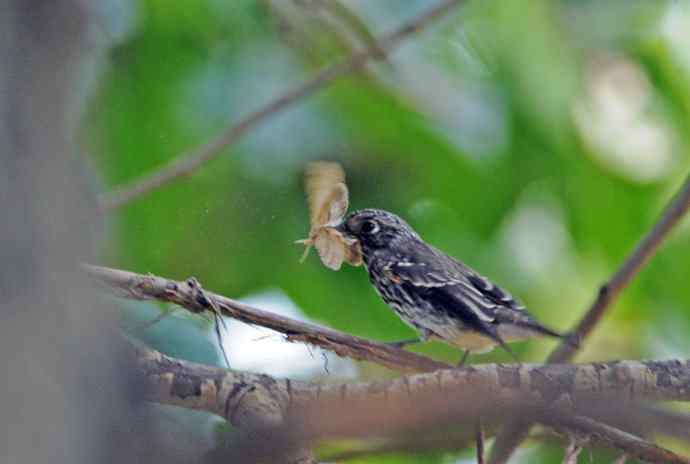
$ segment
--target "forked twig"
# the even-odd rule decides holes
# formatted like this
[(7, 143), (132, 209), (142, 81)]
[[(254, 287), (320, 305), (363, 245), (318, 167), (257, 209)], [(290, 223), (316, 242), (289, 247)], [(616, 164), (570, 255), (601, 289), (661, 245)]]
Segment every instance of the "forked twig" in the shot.
[[(660, 219), (638, 244), (619, 269), (600, 289), (595, 300), (585, 315), (580, 321), (573, 332), (578, 338), (581, 346), (584, 340), (593, 330), (620, 293), (640, 271), (644, 265), (653, 255), (672, 229), (686, 213), (690, 207), (690, 177), (688, 177), (680, 190), (671, 202), (666, 207)], [(489, 464), (502, 464), (506, 463), (514, 451), (527, 436), (529, 432), (530, 423), (520, 420), (507, 423), (498, 435), (489, 458)], [(574, 346), (562, 342), (548, 357), (547, 362), (554, 363), (566, 362), (572, 358), (578, 349)]]

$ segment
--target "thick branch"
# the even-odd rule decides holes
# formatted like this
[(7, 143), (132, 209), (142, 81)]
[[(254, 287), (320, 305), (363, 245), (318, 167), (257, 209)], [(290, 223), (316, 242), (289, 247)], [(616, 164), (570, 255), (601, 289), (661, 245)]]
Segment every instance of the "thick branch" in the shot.
[[(334, 385), (323, 385), (277, 379), (264, 375), (233, 372), (170, 358), (147, 348), (136, 345), (138, 369), (147, 386), (147, 398), (151, 401), (207, 411), (225, 418), (238, 427), (280, 424), (297, 413), (300, 432), (312, 439), (332, 437), (359, 437), (401, 432), (407, 428), (423, 426), (428, 432), (449, 417), (456, 424), (459, 417), (471, 417), (492, 407), (505, 413), (507, 405), (552, 411), (565, 409), (575, 411), (591, 409), (592, 399), (615, 398), (621, 404), (633, 404), (641, 401), (668, 400), (690, 401), (690, 361), (642, 362), (628, 361), (583, 365), (488, 365), (407, 376), (383, 382)], [(634, 456), (653, 462), (689, 462), (670, 452), (620, 430), (585, 417), (548, 413), (539, 420), (568, 430), (587, 433)]]
[[(145, 398), (153, 402), (206, 411), (221, 416), (240, 429), (248, 441), (260, 443), (271, 441), (267, 430), (285, 426), (287, 410), (286, 406), (289, 400), (288, 392), (269, 376), (237, 373), (199, 364), (190, 363), (165, 356), (136, 342), (132, 342), (129, 346), (133, 349), (139, 372), (145, 384)], [(278, 462), (290, 464), (315, 464), (316, 460), (307, 446), (290, 446)]]
[(184, 282), (175, 281), (152, 275), (143, 275), (109, 268), (93, 266), (84, 266), (88, 273), (97, 279), (110, 291), (120, 296), (136, 299), (153, 299), (175, 303), (194, 313), (210, 311), (214, 306), (224, 315), (246, 323), (269, 328), (286, 335), (287, 341), (308, 343), (356, 360), (374, 362), (393, 369), (407, 371), (429, 371), (451, 367), (447, 364), (388, 345), (349, 335), (313, 324), (295, 320), (250, 306), (220, 295), (202, 290), (196, 280), (190, 279)]
[[(683, 186), (674, 199), (668, 205), (658, 222), (638, 244), (616, 273), (601, 287), (593, 304), (575, 328), (574, 332), (582, 341), (590, 334), (618, 296), (656, 251), (662, 242), (685, 214), (690, 206), (690, 177), (687, 178)], [(529, 432), (530, 423), (518, 420), (506, 424), (494, 443), (488, 464), (502, 464), (506, 463), (514, 451), (527, 436)], [(547, 362), (557, 363), (569, 361), (578, 350), (570, 344), (562, 343), (548, 357)]]
[(440, 370), (428, 373), (408, 375), (381, 382), (322, 385), (306, 382), (275, 379), (267, 375), (237, 372), (168, 357), (152, 349), (135, 344), (138, 367), (148, 386), (148, 397), (150, 401), (206, 411), (225, 418), (236, 425), (237, 408), (247, 406), (242, 404), (247, 391), (252, 390), (263, 403), (273, 403), (282, 411), (303, 409), (317, 402), (336, 402), (352, 404), (385, 396), (386, 402), (380, 406), (387, 409), (404, 404), (414, 405), (419, 398), (435, 397), (454, 404), (468, 404), (487, 399), (491, 402), (526, 402), (541, 406), (559, 404), (577, 405), (614, 397), (621, 402), (690, 401), (690, 360), (675, 360), (650, 362), (626, 361), (586, 364), (486, 364), (465, 368)]
[(378, 40), (375, 46), (363, 51), (355, 53), (344, 61), (327, 67), (297, 88), (292, 89), (270, 102), (235, 125), (228, 128), (218, 136), (200, 147), (175, 158), (169, 164), (154, 172), (144, 176), (101, 196), (100, 203), (101, 210), (110, 210), (121, 206), (140, 196), (158, 188), (179, 177), (191, 174), (206, 162), (215, 158), (227, 147), (237, 142), (261, 123), (311, 95), (336, 79), (345, 76), (358, 70), (371, 60), (378, 60), (384, 57), (381, 51), (389, 52), (407, 37), (420, 31), (435, 19), (441, 16), (453, 7), (459, 4), (462, 0), (443, 0), (436, 6), (424, 12)]

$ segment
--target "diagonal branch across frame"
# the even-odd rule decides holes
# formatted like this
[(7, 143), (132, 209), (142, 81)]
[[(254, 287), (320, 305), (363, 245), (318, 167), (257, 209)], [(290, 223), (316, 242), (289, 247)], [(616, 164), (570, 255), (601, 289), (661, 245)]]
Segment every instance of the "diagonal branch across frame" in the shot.
[[(685, 181), (682, 187), (671, 202), (666, 207), (660, 218), (650, 231), (645, 235), (625, 261), (608, 282), (601, 286), (594, 302), (575, 328), (574, 332), (582, 341), (591, 333), (621, 292), (640, 271), (645, 264), (654, 254), (660, 245), (676, 224), (680, 221), (690, 208), (690, 175)], [(506, 424), (498, 435), (489, 458), (489, 464), (502, 464), (506, 463), (519, 444), (528, 436), (530, 425), (527, 421), (516, 420)], [(565, 343), (561, 343), (548, 357), (547, 362), (552, 363), (561, 363), (570, 361), (578, 349)]]
[(133, 299), (155, 299), (174, 303), (194, 313), (209, 311), (215, 308), (223, 315), (248, 323), (272, 329), (286, 335), (287, 340), (291, 342), (303, 342), (334, 352), (339, 355), (357, 360), (374, 362), (395, 370), (425, 372), (451, 367), (447, 364), (389, 345), (346, 334), (332, 329), (296, 320), (266, 311), (202, 289), (199, 283), (193, 277), (182, 282), (151, 275), (143, 275), (121, 270), (89, 265), (84, 265), (85, 270), (109, 291), (117, 295)]
[(389, 52), (406, 38), (422, 30), (430, 23), (461, 3), (464, 0), (445, 0), (415, 17), (379, 39), (374, 47), (353, 54), (345, 60), (327, 67), (299, 86), (289, 90), (260, 108), (203, 145), (175, 158), (168, 164), (156, 171), (145, 175), (108, 193), (102, 194), (99, 198), (100, 210), (106, 211), (118, 208), (180, 177), (192, 174), (205, 163), (219, 156), (222, 150), (235, 143), (264, 121), (306, 98), (335, 80), (361, 69), (367, 62), (384, 58), (382, 51)]

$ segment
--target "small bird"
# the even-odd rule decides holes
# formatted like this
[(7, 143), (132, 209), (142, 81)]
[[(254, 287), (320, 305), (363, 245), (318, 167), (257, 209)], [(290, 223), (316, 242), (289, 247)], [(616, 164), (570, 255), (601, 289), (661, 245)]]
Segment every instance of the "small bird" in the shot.
[(376, 209), (366, 209), (350, 213), (335, 229), (345, 237), (356, 239), (360, 245), (363, 262), (368, 271), (370, 280), (381, 297), (404, 321), (419, 332), (419, 338), (392, 343), (399, 347), (432, 339), (437, 339), (465, 349), (459, 365), (463, 365), (470, 353), (485, 353), (498, 345), (515, 357), (506, 342), (545, 336), (563, 338), (574, 343), (570, 336), (561, 334), (545, 327), (529, 314), (524, 307), (508, 293), (458, 260), (429, 245), (401, 218), (387, 211)]

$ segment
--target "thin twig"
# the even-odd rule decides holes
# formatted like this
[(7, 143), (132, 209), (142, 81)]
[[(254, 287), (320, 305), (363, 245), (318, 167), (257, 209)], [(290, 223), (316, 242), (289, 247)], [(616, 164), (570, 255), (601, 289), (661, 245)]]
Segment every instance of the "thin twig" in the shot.
[(101, 210), (106, 211), (122, 206), (138, 197), (158, 188), (181, 176), (190, 175), (206, 162), (215, 158), (227, 147), (237, 142), (257, 126), (272, 116), (281, 112), (317, 91), (336, 79), (345, 76), (358, 70), (371, 60), (378, 60), (382, 58), (381, 51), (389, 52), (407, 37), (420, 31), (435, 19), (440, 17), (454, 6), (460, 4), (462, 0), (443, 0), (436, 6), (422, 13), (379, 39), (376, 46), (353, 54), (344, 61), (328, 66), (301, 85), (286, 92), (229, 128), (207, 143), (175, 158), (168, 164), (154, 172), (143, 176), (108, 193), (101, 195), (99, 202)]
[(475, 446), (476, 450), (477, 464), (484, 464), (484, 448), (485, 450), (484, 441), (484, 431), (483, 433), (481, 418), (478, 418), (475, 424)]
[[(688, 177), (680, 190), (672, 201), (668, 204), (659, 220), (640, 242), (618, 270), (609, 281), (602, 285), (595, 300), (585, 315), (577, 325), (573, 332), (580, 342), (580, 347), (585, 339), (593, 330), (620, 293), (640, 271), (643, 266), (653, 255), (672, 229), (686, 213), (690, 207), (690, 177)], [(514, 451), (529, 434), (529, 422), (518, 420), (508, 423), (498, 435), (489, 458), (489, 464), (502, 464), (506, 463)], [(556, 363), (568, 362), (578, 350), (574, 345), (563, 342), (548, 357), (547, 362)]]
[[(653, 255), (672, 229), (686, 213), (690, 207), (690, 177), (688, 177), (680, 191), (667, 207), (659, 220), (649, 232), (638, 244), (634, 250), (610, 280), (600, 287), (597, 297), (588, 311), (578, 324), (573, 332), (581, 342), (591, 333), (611, 305), (616, 299), (620, 293), (640, 271), (645, 264)], [(565, 362), (571, 359), (577, 350), (575, 345), (562, 342), (549, 356), (547, 362), (558, 363)]]
[(159, 314), (154, 318), (150, 320), (134, 326), (128, 329), (129, 331), (134, 332), (143, 332), (147, 330), (151, 327), (157, 324), (164, 319), (173, 314), (175, 308), (171, 309), (173, 310), (166, 311)]
[(382, 343), (372, 341), (313, 324), (295, 320), (250, 306), (220, 295), (203, 290), (196, 279), (191, 278), (184, 282), (175, 281), (152, 275), (144, 275), (103, 267), (84, 265), (85, 270), (103, 284), (106, 289), (117, 295), (135, 299), (154, 299), (175, 303), (194, 313), (213, 312), (250, 324), (269, 328), (286, 335), (286, 339), (291, 342), (302, 342), (320, 347), (342, 356), (358, 360), (374, 362), (392, 369), (407, 371), (430, 371), (451, 367), (450, 365)]
[[(634, 435), (613, 427), (582, 416), (569, 416), (561, 415), (552, 422), (547, 420), (546, 423), (557, 428), (565, 428), (568, 432), (575, 431), (599, 442), (624, 452), (627, 456), (636, 458), (646, 462), (664, 464), (690, 464), (690, 459), (679, 455), (667, 449), (658, 446)], [(576, 440), (573, 451), (576, 452), (579, 445)]]
[(564, 455), (563, 464), (577, 464), (578, 458), (583, 448), (579, 440), (572, 433), (568, 445), (566, 448)]

